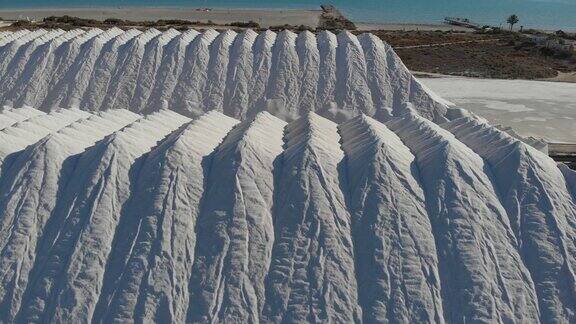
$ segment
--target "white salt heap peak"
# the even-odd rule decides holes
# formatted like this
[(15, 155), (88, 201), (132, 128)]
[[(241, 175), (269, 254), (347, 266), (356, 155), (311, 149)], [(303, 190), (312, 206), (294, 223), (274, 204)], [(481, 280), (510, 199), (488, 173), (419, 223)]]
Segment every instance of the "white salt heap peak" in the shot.
[(162, 33), (154, 29), (142, 31), (113, 28), (103, 32), (98, 29), (84, 31), (40, 30), (18, 34), (14, 33), (0, 39), (0, 73), (8, 77), (0, 79), (0, 105), (9, 104), (18, 107), (26, 105), (38, 107), (44, 110), (73, 107), (93, 111), (117, 108), (149, 113), (166, 107), (193, 118), (214, 109), (238, 119), (252, 119), (259, 111), (266, 110), (287, 121), (294, 120), (311, 110), (337, 121), (343, 121), (361, 113), (373, 116), (388, 116), (406, 101), (414, 102), (420, 114), (435, 121), (441, 121), (447, 109), (446, 103), (420, 84), (410, 73), (391, 48), (373, 35), (364, 34), (358, 37), (348, 32), (335, 35), (330, 32), (322, 32), (317, 35), (307, 31), (297, 34), (289, 31), (256, 33), (250, 29), (239, 34), (230, 30), (219, 33), (213, 30), (201, 32), (190, 30), (180, 33), (174, 30), (168, 30)]
[(258, 322), (265, 300), (265, 280), (268, 270), (274, 238), (273, 214), (274, 163), (282, 151), (282, 136), (285, 123), (266, 112), (262, 112), (256, 116), (254, 120), (249, 120), (235, 127), (216, 150), (212, 159), (206, 189), (197, 222), (196, 261), (192, 270), (190, 304), (188, 320), (193, 322), (206, 321), (225, 322), (229, 321)]
[(90, 116), (87, 112), (71, 109), (64, 109), (51, 112), (48, 114), (40, 114), (29, 118), (0, 130), (0, 169), (4, 170), (14, 157), (14, 155), (24, 149), (29, 145), (33, 144), (45, 136), (66, 126), (80, 119)]
[(19, 109), (15, 109), (7, 107), (4, 107), (0, 113), (0, 130), (11, 126), (17, 123), (25, 120), (32, 117), (45, 114), (40, 111), (29, 107), (24, 107)]
[[(133, 248), (128, 250), (116, 249), (116, 253), (127, 253), (125, 260), (125, 268), (117, 267), (118, 275), (106, 281), (94, 318), (114, 321), (139, 320), (146, 322), (156, 320), (166, 320), (184, 323), (190, 302), (188, 290), (188, 285), (192, 272), (196, 242), (195, 227), (199, 212), (199, 205), (204, 190), (205, 174), (203, 168), (209, 155), (238, 121), (216, 112), (210, 112), (187, 125), (181, 130), (175, 132), (156, 148), (152, 150), (143, 167), (135, 192), (139, 199), (133, 201), (133, 205), (127, 213), (132, 219), (126, 229), (127, 234), (124, 238), (134, 240)], [(139, 300), (147, 311), (143, 312), (135, 312)], [(164, 300), (171, 300), (171, 304), (166, 304)]]
[(276, 192), (275, 220), (276, 234), (267, 281), (267, 298), (263, 314), (265, 321), (279, 322), (320, 321), (334, 321), (353, 322), (361, 319), (361, 311), (357, 297), (357, 285), (354, 277), (355, 269), (350, 212), (346, 209), (344, 193), (340, 189), (346, 185), (340, 173), (344, 156), (338, 145), (339, 137), (336, 124), (313, 113), (309, 113), (286, 127), (285, 150), (282, 156)]
[(473, 322), (540, 323), (576, 321), (576, 173), (472, 114), (454, 109), (414, 78), (390, 46), (371, 34), (252, 31), (145, 31), (111, 29), (0, 32), (0, 322), (401, 322), (452, 323)]
[(573, 281), (576, 276), (573, 269), (576, 265), (576, 205), (562, 173), (554, 161), (547, 156), (479, 119), (466, 117), (449, 122), (444, 127), (454, 133), (456, 137), (485, 159), (495, 176), (497, 189), (501, 194), (502, 202), (507, 211), (518, 244), (518, 248), (531, 275), (539, 298), (540, 310), (543, 319), (552, 322), (560, 322), (567, 318), (574, 320), (574, 298), (570, 297), (576, 290), (576, 286), (566, 284), (566, 280)]
[[(28, 283), (28, 276), (36, 258), (30, 251), (42, 250), (48, 243), (39, 241), (44, 235), (44, 228), (49, 220), (54, 221), (58, 216), (51, 214), (59, 199), (58, 193), (64, 189), (73, 170), (74, 156), (81, 153), (96, 141), (136, 120), (139, 116), (128, 111), (118, 110), (101, 113), (73, 123), (30, 146), (21, 155), (3, 178), (1, 186), (3, 192), (9, 193), (0, 199), (0, 244), (2, 251), (0, 258), (0, 269), (19, 269), (11, 273), (4, 272), (2, 278), (3, 287), (13, 285), (12, 290), (0, 290), (0, 299), (11, 301), (4, 306), (6, 311), (2, 313), (1, 321), (13, 321), (20, 304), (24, 290)], [(32, 187), (37, 188), (32, 192), (28, 191)], [(48, 232), (46, 236), (52, 235)]]
[[(510, 222), (494, 188), (494, 177), (491, 172), (487, 172), (484, 160), (446, 131), (422, 117), (409, 114), (400, 119), (393, 120), (387, 124), (414, 153), (426, 199), (428, 213), (439, 252), (440, 276), (442, 286), (446, 320), (451, 322), (474, 321), (536, 321), (539, 316), (534, 285), (518, 251), (518, 243), (510, 226)], [(517, 292), (510, 296), (509, 291)]]
[[(425, 204), (425, 196), (420, 184), (414, 156), (395, 134), (382, 124), (369, 117), (360, 116), (340, 126), (348, 171), (347, 176), (350, 193), (350, 206), (357, 263), (356, 273), (359, 278), (364, 278), (359, 284), (359, 299), (363, 308), (364, 322), (430, 322), (443, 319), (439, 266), (435, 241)], [(406, 303), (394, 303), (392, 298), (401, 298)]]

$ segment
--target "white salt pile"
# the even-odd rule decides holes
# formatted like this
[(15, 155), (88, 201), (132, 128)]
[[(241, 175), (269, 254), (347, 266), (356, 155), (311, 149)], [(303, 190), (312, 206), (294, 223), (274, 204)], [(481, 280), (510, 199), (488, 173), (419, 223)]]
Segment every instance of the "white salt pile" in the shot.
[(576, 173), (515, 138), (467, 112), (453, 109), (423, 86), (407, 70), (391, 48), (373, 35), (253, 32), (112, 30), (24, 31), (0, 34), (0, 97), (4, 106), (0, 114), (0, 322), (399, 322), (456, 323), (473, 322), (540, 323), (576, 322)]
[(269, 31), (258, 34), (250, 30), (239, 33), (228, 31), (220, 33), (210, 30), (201, 33), (191, 30), (182, 33), (172, 30), (162, 32), (152, 29), (143, 32), (132, 29), (125, 31), (113, 28), (104, 32), (98, 29), (83, 31), (42, 30), (15, 32), (0, 39), (0, 76), (0, 105), (6, 104), (21, 107), (27, 105), (46, 110), (72, 107), (92, 111), (121, 108), (137, 112), (151, 112), (163, 108), (169, 108), (187, 116), (196, 117), (207, 111), (215, 109), (237, 119), (252, 119), (259, 111), (266, 110), (285, 120), (293, 120), (310, 111), (315, 111), (339, 122), (361, 112), (371, 116), (387, 116), (407, 101), (413, 102), (423, 116), (441, 122), (446, 111), (446, 102), (429, 91), (414, 78), (389, 46), (374, 36), (366, 34), (357, 37), (347, 31), (336, 35), (326, 31), (316, 35), (307, 31), (297, 35), (288, 31), (274, 33)]

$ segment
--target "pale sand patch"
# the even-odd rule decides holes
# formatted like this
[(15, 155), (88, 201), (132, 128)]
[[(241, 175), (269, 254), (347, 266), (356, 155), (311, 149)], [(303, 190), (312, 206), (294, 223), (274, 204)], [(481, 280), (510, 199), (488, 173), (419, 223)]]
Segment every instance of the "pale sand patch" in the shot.
[(570, 72), (566, 73), (562, 72), (558, 72), (558, 76), (557, 76), (554, 78), (549, 79), (549, 81), (567, 82), (576, 83), (576, 72)]
[(511, 127), (521, 135), (538, 137), (554, 142), (576, 142), (576, 92), (576, 83), (515, 80), (500, 80), (447, 77), (445, 78), (419, 78), (423, 83), (442, 97), (452, 102), (458, 107), (467, 109), (487, 119), (492, 123)]

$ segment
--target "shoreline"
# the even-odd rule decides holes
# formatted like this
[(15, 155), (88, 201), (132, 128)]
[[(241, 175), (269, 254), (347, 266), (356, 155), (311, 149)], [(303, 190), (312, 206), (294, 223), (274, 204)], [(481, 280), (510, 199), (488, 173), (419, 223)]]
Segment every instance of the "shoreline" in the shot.
[[(410, 69), (455, 76), (465, 76), (498, 80), (508, 80), (513, 79), (576, 83), (576, 61), (546, 58), (539, 54), (537, 46), (528, 46), (526, 41), (517, 40), (515, 35), (483, 33), (473, 33), (474, 29), (444, 24), (393, 23), (369, 23), (355, 22), (355, 34), (370, 32), (392, 45), (404, 62)], [(116, 25), (122, 28), (148, 28), (153, 27), (162, 30), (173, 28), (180, 30), (189, 28), (222, 30), (231, 28), (240, 31), (248, 28), (258, 30), (271, 29), (276, 31), (286, 29), (295, 31), (321, 29), (335, 30), (354, 29), (340, 23), (347, 18), (341, 16), (336, 8), (328, 9), (324, 7), (316, 10), (282, 9), (207, 9), (203, 8), (173, 9), (166, 7), (122, 7), (115, 8), (99, 7), (93, 8), (33, 9), (23, 10), (0, 10), (0, 17), (11, 19), (27, 17), (37, 21), (31, 23), (21, 22), (11, 27), (0, 19), (0, 28), (4, 30), (23, 28), (101, 28), (109, 28)], [(42, 22), (43, 18), (53, 16), (60, 17), (65, 16), (82, 18), (77, 20), (66, 18), (61, 21), (55, 19)], [(104, 20), (112, 18), (109, 23)], [(333, 22), (337, 25), (326, 25)]]
[[(80, 18), (95, 19), (117, 18), (131, 20), (185, 19), (195, 20), (204, 18), (212, 20), (217, 19), (223, 23), (253, 20), (263, 16), (263, 27), (288, 24), (289, 25), (304, 25), (315, 27), (316, 16), (320, 16), (322, 12), (321, 8), (314, 5), (286, 6), (271, 7), (261, 6), (248, 7), (220, 6), (208, 6), (204, 7), (180, 5), (148, 5), (144, 6), (130, 5), (106, 6), (77, 5), (66, 7), (47, 6), (4, 8), (0, 8), (0, 17), (6, 20), (26, 19), (26, 16), (37, 20), (51, 16), (73, 15)], [(448, 25), (440, 21), (444, 18), (439, 16), (436, 21), (383, 21), (365, 20), (354, 18), (344, 12), (345, 16), (357, 25), (359, 30), (381, 30), (432, 31), (436, 30), (445, 31), (470, 31), (471, 29), (463, 27)], [(576, 32), (576, 27), (548, 28), (533, 26), (532, 28), (548, 32), (560, 29), (569, 32)], [(213, 14), (226, 13), (233, 15), (235, 20), (231, 17), (223, 17), (219, 16), (210, 18)], [(102, 16), (103, 11), (111, 17)], [(241, 13), (245, 17), (238, 17)], [(206, 12), (202, 9), (211, 9)], [(289, 12), (288, 16), (283, 15)]]
[[(274, 7), (270, 8), (197, 7), (151, 6), (142, 7), (136, 6), (118, 6), (114, 7), (86, 6), (78, 6), (74, 7), (57, 7), (10, 9), (0, 9), (0, 17), (6, 21), (24, 20), (28, 19), (38, 21), (51, 16), (62, 16), (66, 15), (86, 19), (104, 20), (111, 18), (135, 21), (167, 19), (179, 19), (206, 22), (210, 20), (216, 24), (222, 26), (235, 22), (242, 22), (255, 21), (265, 28), (284, 25), (298, 26), (302, 25), (314, 28), (318, 27), (323, 12), (321, 8), (311, 9), (279, 8)], [(440, 23), (386, 22), (370, 22), (354, 21), (358, 31), (384, 30), (391, 31), (446, 31), (469, 32), (474, 30), (468, 28)]]
[(168, 19), (178, 19), (207, 22), (211, 21), (220, 25), (236, 22), (247, 22), (251, 20), (258, 23), (263, 27), (268, 27), (288, 24), (293, 25), (304, 25), (314, 27), (318, 26), (322, 12), (320, 8), (315, 10), (299, 9), (244, 9), (222, 8), (196, 8), (144, 7), (80, 7), (74, 8), (20, 9), (0, 9), (0, 17), (5, 20), (24, 20), (28, 19), (38, 21), (51, 16), (62, 16), (66, 15), (86, 19), (104, 20), (110, 18), (136, 21)]
[[(0, 8), (0, 21), (31, 20), (38, 21), (51, 16), (61, 16), (66, 15), (80, 18), (102, 20), (109, 18), (137, 21), (167, 19), (179, 19), (206, 22), (210, 20), (219, 25), (223, 25), (235, 22), (247, 22), (251, 20), (257, 22), (264, 28), (284, 25), (318, 27), (322, 12), (322, 8), (311, 6), (309, 8), (281, 7), (204, 7), (192, 6), (188, 7), (164, 5), (154, 6), (88, 6), (60, 7), (10, 8)], [(383, 22), (354, 20), (348, 17), (354, 22), (358, 31), (370, 31), (374, 30), (391, 31), (441, 31), (470, 32), (474, 29), (459, 26), (449, 25), (441, 22), (381, 21)]]

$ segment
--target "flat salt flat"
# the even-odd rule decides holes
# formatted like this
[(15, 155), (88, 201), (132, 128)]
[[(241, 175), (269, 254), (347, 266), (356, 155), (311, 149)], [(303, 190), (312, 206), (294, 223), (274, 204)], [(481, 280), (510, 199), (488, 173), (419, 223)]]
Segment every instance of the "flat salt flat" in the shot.
[(493, 125), (499, 124), (511, 127), (522, 136), (529, 136), (538, 137), (553, 142), (576, 142), (576, 83), (569, 83), (538, 81), (477, 79), (453, 77), (442, 77), (440, 78), (420, 78), (421, 81), (439, 95), (453, 103), (458, 107), (467, 109), (487, 119)]

